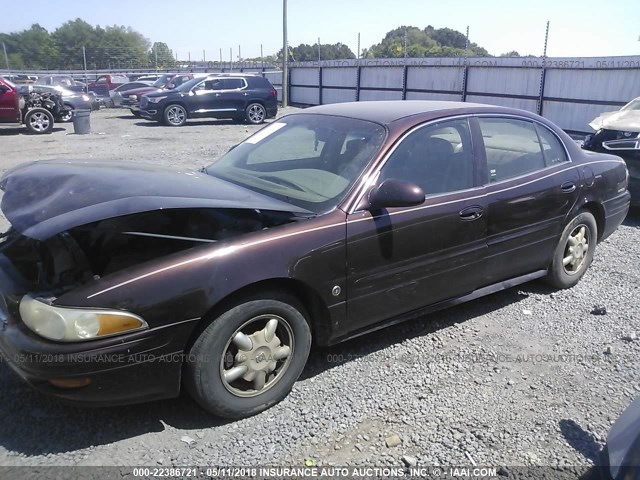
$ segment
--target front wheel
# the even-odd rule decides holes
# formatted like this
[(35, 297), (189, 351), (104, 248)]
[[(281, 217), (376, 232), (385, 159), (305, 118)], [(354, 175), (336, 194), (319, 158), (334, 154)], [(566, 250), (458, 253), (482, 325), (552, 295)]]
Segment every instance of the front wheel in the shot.
[(164, 116), (165, 124), (172, 126), (180, 126), (184, 125), (187, 119), (187, 113), (184, 107), (177, 104), (173, 104), (166, 107), (164, 111)]
[(68, 111), (60, 116), (60, 121), (66, 123), (71, 121), (73, 117), (73, 108), (72, 106), (68, 104), (64, 104), (64, 108)]
[(577, 284), (588, 268), (592, 261), (597, 241), (597, 224), (593, 215), (589, 212), (583, 211), (578, 214), (565, 228), (562, 234), (547, 275), (547, 282), (557, 288), (563, 289), (570, 288)]
[(260, 124), (264, 122), (267, 113), (265, 108), (262, 104), (258, 103), (253, 103), (248, 105), (245, 111), (245, 117), (247, 121), (252, 124)]
[(33, 108), (27, 112), (24, 118), (24, 122), (28, 131), (35, 134), (44, 134), (49, 133), (53, 130), (54, 120), (53, 115), (47, 110), (43, 108)]
[(215, 319), (198, 337), (189, 353), (185, 378), (186, 387), (194, 398), (203, 408), (216, 415), (228, 418), (240, 418), (257, 414), (284, 399), (301, 373), (307, 360), (311, 344), (311, 331), (301, 306), (292, 298), (274, 295), (272, 299), (250, 299), (232, 308)]

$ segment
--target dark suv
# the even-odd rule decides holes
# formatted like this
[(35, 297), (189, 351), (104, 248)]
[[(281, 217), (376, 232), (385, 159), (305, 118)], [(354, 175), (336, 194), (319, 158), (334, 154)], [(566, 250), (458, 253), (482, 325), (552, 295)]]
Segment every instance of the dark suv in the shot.
[(139, 113), (142, 117), (161, 122), (171, 126), (182, 126), (188, 118), (229, 118), (246, 121), (253, 124), (260, 124), (267, 118), (275, 117), (277, 111), (277, 92), (267, 79), (256, 75), (222, 75), (218, 74), (202, 78), (196, 78), (187, 82), (172, 90), (146, 94), (142, 96)]

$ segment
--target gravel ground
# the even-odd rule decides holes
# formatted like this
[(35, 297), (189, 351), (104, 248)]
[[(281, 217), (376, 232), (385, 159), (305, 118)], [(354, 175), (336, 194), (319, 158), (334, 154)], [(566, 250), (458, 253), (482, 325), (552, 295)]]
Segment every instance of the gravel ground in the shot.
[[(640, 310), (640, 213), (634, 212), (611, 238), (598, 246), (592, 267), (577, 287), (564, 291), (553, 291), (537, 281), (327, 349), (314, 349), (304, 373), (286, 401), (253, 418), (229, 422), (209, 416), (187, 397), (129, 407), (86, 410), (68, 406), (30, 390), (6, 365), (0, 363), (0, 465), (255, 465), (270, 464), (303, 466), (307, 458), (319, 465), (471, 465), (593, 465), (613, 421), (640, 392), (639, 354)], [(68, 158), (115, 159), (199, 168), (258, 128), (221, 121), (193, 122), (179, 129), (163, 127), (125, 115), (123, 111), (105, 110), (92, 114), (92, 135), (71, 135), (72, 126), (64, 126), (47, 136), (29, 136), (17, 130), (0, 130), (2, 153), (0, 170), (31, 159)], [(606, 315), (591, 314), (594, 305), (606, 305)]]

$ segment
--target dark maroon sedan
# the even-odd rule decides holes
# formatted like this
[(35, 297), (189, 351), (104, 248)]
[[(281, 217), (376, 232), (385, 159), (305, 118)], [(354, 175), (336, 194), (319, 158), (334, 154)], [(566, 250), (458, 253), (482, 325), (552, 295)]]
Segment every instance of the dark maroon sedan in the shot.
[(399, 321), (543, 277), (556, 288), (570, 288), (578, 282), (591, 263), (597, 243), (615, 232), (629, 209), (628, 175), (624, 162), (616, 156), (582, 151), (566, 134), (545, 119), (527, 112), (491, 106), (449, 102), (400, 101), (348, 103), (311, 108), (270, 123), (203, 171), (181, 171), (131, 164), (44, 161), (20, 166), (4, 174), (2, 210), (12, 225), (0, 245), (0, 349), (11, 366), (35, 388), (73, 402), (96, 405), (119, 404), (177, 396), (183, 384), (206, 410), (225, 417), (242, 417), (262, 411), (285, 397), (303, 369), (312, 344), (332, 344)]

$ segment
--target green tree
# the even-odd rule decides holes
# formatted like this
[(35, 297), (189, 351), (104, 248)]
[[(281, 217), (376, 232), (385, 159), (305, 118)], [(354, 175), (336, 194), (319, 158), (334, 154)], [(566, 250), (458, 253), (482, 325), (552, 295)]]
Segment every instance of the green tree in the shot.
[(173, 54), (165, 42), (154, 42), (149, 53), (149, 62), (152, 66), (163, 69), (169, 67), (173, 67), (177, 64), (173, 55)]
[(386, 58), (403, 57), (405, 53), (405, 40), (407, 47), (407, 56), (412, 58), (438, 56), (488, 56), (488, 52), (474, 43), (470, 43), (465, 51), (467, 40), (465, 34), (449, 28), (436, 29), (430, 25), (423, 29), (413, 26), (402, 26), (388, 32), (381, 42), (363, 50), (363, 58)]
[[(324, 60), (351, 59), (355, 58), (355, 55), (348, 46), (339, 42), (335, 44), (320, 44), (320, 59)], [(301, 44), (296, 47), (290, 48), (290, 60), (298, 62), (311, 61), (318, 61), (318, 45), (317, 43), (313, 45)], [(283, 50), (281, 49), (277, 54), (277, 58), (280, 62), (283, 57)]]

